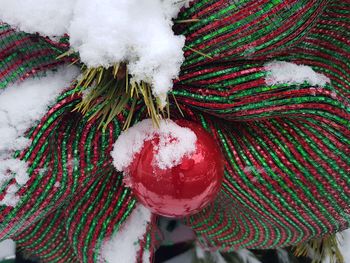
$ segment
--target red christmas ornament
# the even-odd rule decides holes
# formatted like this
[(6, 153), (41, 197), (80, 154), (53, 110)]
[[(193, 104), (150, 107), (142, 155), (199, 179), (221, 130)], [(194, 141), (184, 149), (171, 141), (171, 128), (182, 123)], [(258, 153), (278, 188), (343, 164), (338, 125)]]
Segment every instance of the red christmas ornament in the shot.
[(191, 129), (197, 135), (196, 148), (194, 153), (189, 156), (183, 157), (181, 163), (173, 168), (161, 169), (154, 164), (155, 149), (159, 143), (159, 137), (146, 141), (141, 151), (135, 157), (129, 169), (131, 187), (138, 200), (156, 214), (168, 217), (181, 217), (197, 213), (215, 199), (220, 187), (223, 179), (224, 169), (223, 157), (218, 146), (210, 134), (204, 130), (201, 126), (195, 123), (183, 120), (179, 120), (175, 122), (180, 126)]

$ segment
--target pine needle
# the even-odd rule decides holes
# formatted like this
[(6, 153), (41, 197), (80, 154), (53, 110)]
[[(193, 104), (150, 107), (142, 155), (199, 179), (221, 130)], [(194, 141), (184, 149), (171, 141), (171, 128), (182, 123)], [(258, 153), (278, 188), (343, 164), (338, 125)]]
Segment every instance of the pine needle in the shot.
[(93, 111), (89, 119), (100, 118), (101, 120), (99, 127), (105, 129), (112, 120), (125, 109), (129, 106), (129, 112), (124, 125), (124, 129), (126, 129), (130, 126), (137, 103), (142, 99), (146, 106), (150, 117), (151, 117), (155, 126), (159, 126), (160, 120), (163, 117), (160, 105), (152, 93), (151, 86), (147, 83), (143, 82), (137, 83), (130, 81), (130, 80), (125, 63), (121, 63), (107, 69), (102, 67), (94, 68), (88, 68), (84, 65), (82, 68), (83, 73), (81, 78), (76, 85), (78, 91), (87, 93), (83, 96), (83, 100), (75, 107), (74, 111), (78, 111), (85, 115)]
[(299, 257), (304, 256), (308, 256), (312, 259), (312, 263), (319, 263), (323, 262), (328, 257), (331, 263), (345, 263), (341, 252), (338, 245), (338, 241), (336, 235), (332, 235), (318, 239), (310, 240), (309, 242), (296, 246), (294, 252), (295, 256)]
[[(196, 19), (182, 19), (176, 20), (173, 22), (181, 24), (182, 23), (194, 23), (202, 21), (204, 19), (199, 19), (200, 18)], [(220, 19), (211, 19), (213, 20), (209, 20), (212, 21), (217, 21)]]
[[(142, 100), (146, 106), (148, 113), (152, 120), (155, 126), (159, 126), (161, 118), (170, 118), (170, 114), (169, 97), (166, 98), (167, 104), (163, 107), (159, 98), (155, 97), (152, 93), (150, 84), (143, 82), (137, 83), (131, 80), (125, 63), (118, 63), (109, 68), (100, 67), (94, 68), (89, 68), (85, 65), (81, 66), (82, 74), (76, 85), (76, 92), (83, 93), (83, 99), (73, 110), (89, 116), (89, 120), (96, 118), (100, 119), (99, 128), (105, 130), (109, 123), (118, 115), (124, 111), (124, 109), (129, 108), (129, 112), (125, 121), (123, 129), (127, 129), (131, 124), (136, 107)], [(69, 56), (78, 56), (73, 50), (68, 50), (56, 58), (59, 59)], [(182, 115), (183, 114), (174, 95), (173, 96), (177, 107)], [(79, 57), (72, 62), (75, 63), (80, 62)]]
[(192, 23), (201, 21), (201, 19), (183, 19), (181, 20), (176, 20), (173, 22), (178, 23)]
[(75, 52), (71, 49), (63, 53), (56, 58), (57, 60), (61, 59), (65, 57), (68, 57), (74, 54)]
[[(183, 118), (184, 116), (184, 114), (179, 105), (175, 95), (173, 94), (172, 94), (174, 101), (179, 111), (182, 116)], [(169, 115), (170, 117), (170, 114)]]
[(188, 49), (200, 55), (210, 59), (213, 59), (213, 57), (202, 52), (192, 48), (186, 45), (184, 46), (187, 50)]

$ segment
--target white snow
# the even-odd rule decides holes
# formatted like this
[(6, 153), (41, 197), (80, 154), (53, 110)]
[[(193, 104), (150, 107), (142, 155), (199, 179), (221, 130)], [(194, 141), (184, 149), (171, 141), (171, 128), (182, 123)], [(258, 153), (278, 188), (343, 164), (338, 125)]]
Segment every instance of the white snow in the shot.
[(236, 252), (240, 258), (241, 258), (243, 262), (248, 263), (261, 263), (254, 255), (252, 252), (246, 249), (240, 249), (236, 251)]
[(284, 83), (295, 84), (302, 84), (305, 82), (313, 86), (320, 86), (322, 87), (331, 82), (329, 78), (320, 73), (316, 73), (311, 67), (304, 65), (298, 65), (293, 63), (282, 61), (273, 61), (265, 64), (265, 68), (268, 72), (267, 76), (265, 81), (267, 85), (272, 85)]
[(184, 58), (182, 49), (185, 42), (185, 36), (175, 36), (172, 30), (172, 19), (177, 16), (181, 8), (188, 5), (191, 0), (65, 0), (61, 1), (51, 0), (18, 0), (14, 1), (0, 0), (0, 19), (27, 32), (36, 32), (49, 36), (59, 36), (65, 32), (70, 35), (70, 42), (72, 49), (79, 52), (82, 62), (91, 67), (103, 66), (107, 67), (120, 62), (127, 62), (129, 71), (135, 82), (145, 81), (153, 86), (153, 94), (161, 99), (161, 103), (165, 105), (166, 94), (173, 86), (172, 80), (178, 76)]
[(140, 246), (139, 241), (142, 239), (146, 232), (148, 223), (151, 221), (151, 212), (146, 208), (139, 204), (132, 213), (129, 218), (122, 227), (111, 239), (106, 241), (101, 250), (101, 261), (105, 261), (109, 263), (125, 263), (136, 262), (137, 254), (139, 252)]
[[(205, 260), (208, 256), (213, 262), (218, 263), (226, 263), (226, 261), (219, 251), (212, 251), (209, 249), (204, 249), (199, 245), (198, 244), (195, 248), (195, 252), (198, 259), (200, 259)], [(240, 249), (234, 252), (240, 257), (240, 259), (245, 263), (261, 263), (254, 255), (252, 252), (247, 249)]]
[(279, 263), (291, 263), (291, 261), (288, 253), (287, 250), (281, 248), (277, 248), (276, 250), (277, 254), (277, 256)]
[[(203, 249), (200, 245), (197, 244), (194, 250), (195, 250), (195, 254), (197, 258), (202, 260), (206, 262), (207, 261), (218, 263), (227, 263), (227, 262), (224, 258), (219, 251), (212, 251), (208, 249), (208, 250)], [(192, 262), (192, 261), (193, 260), (189, 261)], [(249, 263), (248, 261), (247, 263)]]
[(196, 239), (196, 237), (194, 231), (190, 227), (183, 224), (179, 221), (177, 223), (176, 229), (173, 231), (169, 231), (168, 232), (167, 227), (172, 219), (164, 218), (162, 218), (159, 223), (159, 229), (161, 230), (163, 239), (161, 244), (173, 244), (192, 241)]
[(341, 251), (344, 258), (344, 262), (348, 263), (349, 261), (350, 263), (350, 229), (344, 231), (339, 234), (338, 233), (339, 244), (340, 251)]
[(206, 257), (206, 252), (208, 252), (204, 250), (201, 246), (197, 244), (195, 247), (195, 251), (196, 257), (199, 259), (203, 259), (203, 261)]
[(0, 20), (1, 20), (28, 33), (34, 33), (38, 32), (46, 36), (61, 36), (68, 31), (68, 27), (73, 14), (73, 7), (75, 6), (76, 0), (18, 0), (13, 1), (5, 0), (0, 0)]
[(145, 250), (143, 253), (142, 263), (150, 263), (151, 261), (151, 254), (149, 250)]
[(15, 245), (14, 241), (8, 239), (1, 242), (0, 243), (0, 261), (4, 259), (11, 259), (15, 258)]
[[(49, 105), (54, 102), (56, 98), (63, 90), (69, 86), (71, 82), (78, 73), (78, 69), (72, 66), (68, 69), (60, 69), (56, 72), (48, 72), (45, 77), (28, 79), (20, 83), (9, 86), (3, 90), (0, 90), (0, 181), (0, 185), (14, 178), (19, 186), (23, 186), (29, 179), (27, 172), (27, 164), (23, 161), (11, 158), (15, 150), (21, 150), (30, 144), (30, 141), (24, 137), (24, 133), (43, 117), (47, 110)], [(4, 199), (0, 201), (0, 205), (4, 205), (13, 206), (17, 203), (19, 199), (15, 192), (19, 189), (9, 188)]]
[(113, 164), (117, 170), (127, 172), (127, 170), (134, 158), (135, 154), (140, 152), (145, 142), (154, 138), (159, 138), (159, 145), (153, 145), (153, 149), (155, 152), (155, 156), (154, 165), (157, 165), (161, 169), (171, 168), (179, 164), (184, 156), (189, 156), (195, 152), (197, 137), (194, 132), (188, 128), (182, 127), (170, 120), (161, 120), (159, 128), (155, 128), (151, 119), (147, 119), (138, 123), (121, 134), (114, 145), (114, 148), (111, 154), (113, 158)]

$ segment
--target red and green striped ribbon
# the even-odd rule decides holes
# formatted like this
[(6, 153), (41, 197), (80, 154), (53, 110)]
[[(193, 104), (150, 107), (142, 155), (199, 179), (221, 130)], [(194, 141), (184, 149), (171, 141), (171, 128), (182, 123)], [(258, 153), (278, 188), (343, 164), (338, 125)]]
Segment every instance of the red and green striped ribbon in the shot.
[[(179, 79), (175, 81), (173, 91), (187, 119), (201, 123), (216, 139), (225, 157), (225, 178), (220, 194), (214, 204), (186, 220), (203, 244), (226, 252), (239, 248), (272, 248), (292, 245), (349, 228), (350, 221), (350, 113), (349, 100), (350, 74), (350, 1), (292, 0), (256, 1), (196, 0), (179, 15), (179, 20), (198, 19), (197, 23), (177, 23), (173, 30), (186, 36), (186, 58)], [(129, 189), (122, 184), (122, 176), (114, 171), (110, 154), (113, 144), (121, 132), (128, 110), (119, 115), (103, 132), (97, 128), (99, 121), (72, 111), (82, 97), (68, 86), (39, 124), (27, 132), (33, 143), (26, 150), (15, 155), (29, 164), (30, 182), (20, 190), (21, 202), (14, 208), (0, 205), (0, 239), (14, 238), (21, 249), (45, 262), (97, 262), (102, 244), (109, 237), (116, 234), (133, 209), (136, 201)], [(3, 23), (0, 28), (0, 87), (5, 89), (8, 84), (45, 70), (54, 68), (62, 62), (55, 59), (67, 46), (63, 43), (53, 43), (44, 38), (14, 31)], [(267, 85), (264, 78), (269, 74), (263, 65), (274, 60), (286, 61), (307, 65), (328, 77), (332, 82), (321, 88), (304, 83), (300, 85), (281, 84)], [(141, 245), (140, 255), (147, 249), (153, 250), (155, 243), (154, 222)], [(139, 104), (134, 121), (144, 118), (144, 106)], [(0, 187), (0, 200), (6, 191), (14, 181)], [(174, 106), (171, 115), (176, 118), (179, 114)], [(192, 50), (198, 50), (212, 57), (208, 58)]]
[(0, 82), (0, 89), (1, 89), (18, 80), (22, 80), (30, 76), (36, 75), (42, 71), (54, 68), (63, 63), (64, 61), (55, 59), (69, 47), (64, 39), (60, 42), (57, 43), (45, 38), (39, 36), (17, 31), (11, 28), (7, 24), (0, 22)]

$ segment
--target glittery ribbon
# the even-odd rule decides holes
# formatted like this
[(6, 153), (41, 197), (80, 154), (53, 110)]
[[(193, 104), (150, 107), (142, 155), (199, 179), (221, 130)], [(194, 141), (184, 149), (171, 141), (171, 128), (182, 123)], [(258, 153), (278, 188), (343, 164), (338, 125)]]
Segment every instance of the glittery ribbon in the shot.
[[(181, 12), (178, 20), (199, 19), (194, 24), (180, 23), (173, 28), (178, 33), (185, 34), (188, 47), (210, 55), (212, 59), (200, 55), (192, 50), (187, 50), (180, 77), (175, 83), (173, 91), (187, 119), (199, 122), (211, 133), (221, 147), (225, 157), (225, 178), (221, 192), (215, 203), (198, 214), (186, 219), (186, 223), (193, 228), (198, 238), (204, 245), (225, 251), (231, 251), (238, 248), (273, 248), (292, 245), (348, 228), (350, 223), (350, 111), (349, 103), (350, 69), (350, 1), (293, 0), (255, 1), (199, 0), (192, 2), (190, 7)], [(111, 122), (105, 132), (98, 129), (98, 121), (71, 111), (81, 99), (81, 95), (68, 88), (50, 109), (40, 123), (28, 132), (33, 144), (15, 157), (29, 162), (30, 182), (20, 190), (22, 200), (15, 208), (0, 206), (0, 240), (10, 237), (15, 239), (21, 249), (45, 262), (97, 262), (103, 241), (117, 232), (133, 209), (136, 202), (129, 189), (123, 186), (121, 174), (116, 173), (111, 164), (110, 151), (123, 126), (127, 111)], [(55, 67), (64, 61), (56, 61), (56, 55), (67, 48), (65, 43), (53, 43), (43, 38), (15, 31), (3, 24), (0, 28), (0, 88), (4, 88), (10, 83)], [(305, 83), (300, 85), (281, 84), (269, 85), (265, 84), (266, 70), (263, 64), (273, 60), (288, 61), (309, 66), (328, 77), (332, 82), (321, 89)], [(155, 239), (153, 223), (139, 253), (145, 249), (154, 250)], [(144, 117), (144, 105), (138, 105), (134, 122)], [(9, 186), (4, 184), (0, 189), (0, 199)], [(171, 116), (178, 117), (175, 106)]]

